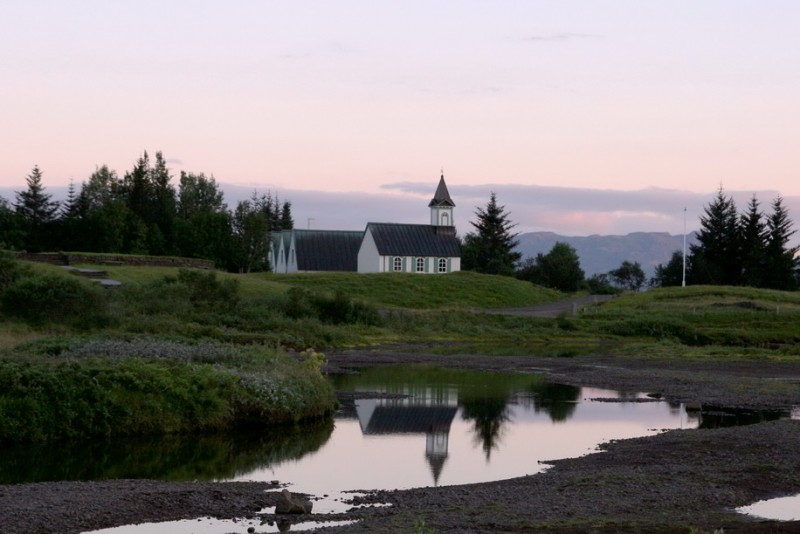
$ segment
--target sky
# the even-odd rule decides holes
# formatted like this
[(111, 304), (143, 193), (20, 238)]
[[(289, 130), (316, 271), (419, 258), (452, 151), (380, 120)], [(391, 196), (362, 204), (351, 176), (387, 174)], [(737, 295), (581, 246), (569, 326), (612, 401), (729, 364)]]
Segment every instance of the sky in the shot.
[(579, 235), (658, 231), (683, 233), (685, 207), (689, 229), (697, 228), (697, 216), (721, 186), (743, 206), (754, 193), (765, 204), (782, 194), (793, 216), (800, 214), (800, 45), (800, 3), (793, 0), (564, 0), (292, 1), (4, 0), (0, 5), (0, 195), (22, 188), (34, 164), (42, 170), (45, 186), (54, 190), (86, 180), (97, 166), (106, 164), (122, 176), (142, 153), (162, 151), (175, 177), (182, 171), (210, 174), (230, 191), (268, 190), (291, 202), (298, 227), (361, 229), (367, 221), (428, 222), (427, 204), (443, 170), (456, 206), (456, 223), (462, 233), (493, 190), (521, 230)]

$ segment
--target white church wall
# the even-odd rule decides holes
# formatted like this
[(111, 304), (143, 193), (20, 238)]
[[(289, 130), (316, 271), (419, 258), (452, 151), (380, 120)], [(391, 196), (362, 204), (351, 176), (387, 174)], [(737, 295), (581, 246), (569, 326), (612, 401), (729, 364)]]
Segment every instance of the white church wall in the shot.
[(379, 253), (370, 229), (365, 232), (358, 254), (357, 269), (359, 273), (363, 273), (382, 272), (382, 258)]

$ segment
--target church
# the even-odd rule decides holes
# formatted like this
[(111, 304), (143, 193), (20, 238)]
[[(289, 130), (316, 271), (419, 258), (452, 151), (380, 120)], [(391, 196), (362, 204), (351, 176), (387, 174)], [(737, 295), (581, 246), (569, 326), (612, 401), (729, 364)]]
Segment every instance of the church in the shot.
[(453, 216), (455, 204), (451, 198), (442, 174), (433, 198), (428, 205), (430, 212), (430, 224), (368, 223), (364, 231), (310, 230), (295, 229), (278, 232), (272, 235), (269, 257), (270, 269), (276, 273), (325, 272), (347, 271), (365, 273), (388, 272), (406, 272), (432, 274), (440, 274), (460, 271), (461, 265), (460, 245), (456, 235)]

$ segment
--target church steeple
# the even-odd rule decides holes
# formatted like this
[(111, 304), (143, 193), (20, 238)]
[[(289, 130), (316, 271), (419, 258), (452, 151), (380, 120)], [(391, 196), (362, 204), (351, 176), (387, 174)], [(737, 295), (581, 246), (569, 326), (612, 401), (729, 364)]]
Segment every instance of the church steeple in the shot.
[(455, 205), (449, 194), (444, 178), (443, 172), (442, 172), (439, 183), (434, 196), (429, 205), (431, 212), (431, 225), (442, 227), (454, 227), (453, 216), (453, 209)]

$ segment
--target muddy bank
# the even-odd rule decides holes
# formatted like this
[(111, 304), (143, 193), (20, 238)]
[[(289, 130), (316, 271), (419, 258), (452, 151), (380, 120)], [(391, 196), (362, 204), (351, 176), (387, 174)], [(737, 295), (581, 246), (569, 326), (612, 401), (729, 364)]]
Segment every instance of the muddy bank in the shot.
[[(800, 421), (783, 420), (754, 425), (710, 430), (674, 431), (661, 435), (606, 444), (602, 453), (554, 462), (551, 469), (542, 474), (491, 483), (390, 492), (382, 491), (363, 500), (392, 503), (391, 507), (358, 509), (343, 515), (319, 516), (315, 519), (360, 519), (359, 523), (326, 532), (412, 532), (420, 520), (438, 532), (535, 532), (543, 530), (562, 532), (668, 532), (723, 528), (727, 532), (800, 532), (800, 523), (758, 521), (733, 513), (733, 508), (761, 499), (800, 492)], [(461, 368), (547, 373), (555, 382), (655, 393), (675, 402), (784, 410), (800, 404), (800, 365), (744, 362), (717, 363), (632, 360), (598, 356), (570, 358), (443, 356), (389, 350), (369, 353), (354, 352), (329, 354), (329, 371), (351, 371), (366, 365), (419, 362)], [(0, 485), (0, 533), (73, 533), (131, 523), (211, 516), (222, 518), (256, 517), (256, 512), (276, 502), (276, 486), (258, 483), (176, 483), (130, 480)]]

